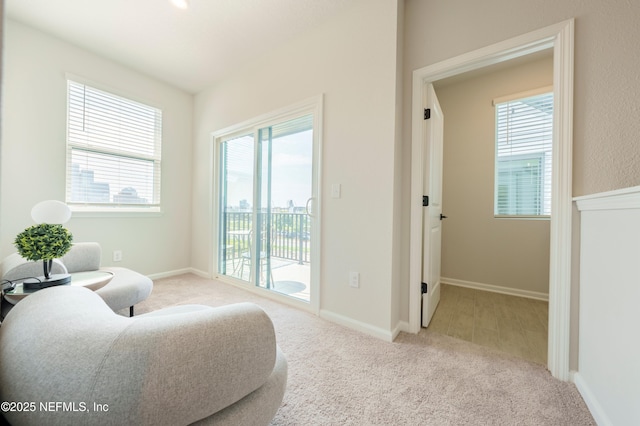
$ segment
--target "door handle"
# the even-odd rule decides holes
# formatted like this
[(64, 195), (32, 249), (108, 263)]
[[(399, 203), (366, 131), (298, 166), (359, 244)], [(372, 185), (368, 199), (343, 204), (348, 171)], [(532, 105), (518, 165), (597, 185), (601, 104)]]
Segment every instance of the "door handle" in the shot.
[(305, 207), (305, 209), (307, 216), (312, 217), (313, 217), (312, 210), (311, 212), (310, 206), (313, 200), (313, 197), (309, 197), (307, 201)]
[(440, 214), (440, 220), (446, 219), (448, 217), (442, 214)]

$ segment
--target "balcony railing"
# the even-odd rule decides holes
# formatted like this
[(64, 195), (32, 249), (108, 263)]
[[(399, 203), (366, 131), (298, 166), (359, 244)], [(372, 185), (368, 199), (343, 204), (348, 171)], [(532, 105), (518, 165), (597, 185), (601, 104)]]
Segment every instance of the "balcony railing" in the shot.
[(262, 253), (269, 247), (268, 253), (272, 257), (296, 261), (300, 264), (308, 263), (310, 259), (310, 221), (308, 215), (304, 213), (272, 213), (262, 212), (258, 213), (258, 226), (253, 227), (253, 212), (225, 212), (223, 216), (222, 231), (222, 247), (226, 247), (227, 257), (248, 251), (250, 245), (254, 239), (255, 235), (261, 235), (260, 245)]

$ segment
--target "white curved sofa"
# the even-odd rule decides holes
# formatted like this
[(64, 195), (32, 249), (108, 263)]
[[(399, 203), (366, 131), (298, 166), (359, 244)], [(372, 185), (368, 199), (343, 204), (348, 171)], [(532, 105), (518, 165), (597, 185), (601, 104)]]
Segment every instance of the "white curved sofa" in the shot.
[[(226, 425), (268, 425), (278, 410), (286, 388), (287, 362), (277, 346), (273, 324), (265, 312), (254, 304), (244, 303), (215, 308), (198, 305), (177, 306), (130, 318), (115, 314), (96, 293), (83, 287), (59, 286), (41, 290), (25, 298), (10, 311), (0, 327), (0, 400), (34, 403), (34, 410), (4, 412), (5, 419), (12, 425), (100, 425), (104, 424), (167, 425), (205, 424)], [(61, 406), (49, 406), (53, 403), (66, 403), (66, 409)]]
[[(108, 306), (115, 312), (128, 308), (130, 317), (134, 312), (134, 305), (146, 299), (150, 294), (153, 288), (153, 283), (151, 279), (130, 269), (121, 267), (100, 267), (101, 259), (101, 246), (95, 242), (73, 243), (69, 252), (63, 258), (54, 260), (52, 273), (56, 274), (100, 270), (111, 271), (114, 275), (110, 282), (100, 289), (96, 290), (96, 294), (102, 297)], [(22, 278), (42, 275), (42, 262), (27, 261), (17, 253), (13, 253), (2, 261), (2, 279), (15, 280)]]

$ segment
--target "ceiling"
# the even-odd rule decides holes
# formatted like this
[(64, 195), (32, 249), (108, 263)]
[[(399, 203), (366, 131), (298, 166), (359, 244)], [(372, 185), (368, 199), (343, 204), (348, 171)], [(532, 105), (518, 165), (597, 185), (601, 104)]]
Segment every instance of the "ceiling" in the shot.
[(192, 93), (196, 93), (227, 76), (235, 69), (263, 56), (270, 50), (312, 27), (318, 25), (352, 4), (354, 0), (191, 0), (190, 9), (182, 10), (175, 7), (168, 0), (5, 0), (5, 14), (10, 18), (35, 28)]

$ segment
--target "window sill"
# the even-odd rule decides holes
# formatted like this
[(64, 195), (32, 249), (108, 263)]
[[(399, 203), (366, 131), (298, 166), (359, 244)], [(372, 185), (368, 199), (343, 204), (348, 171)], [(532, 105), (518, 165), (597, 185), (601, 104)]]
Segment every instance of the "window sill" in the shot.
[(92, 218), (101, 217), (107, 217), (111, 218), (118, 217), (160, 217), (163, 213), (159, 207), (153, 208), (108, 208), (86, 207), (70, 206), (72, 213), (72, 217)]
[(496, 219), (505, 219), (526, 220), (550, 220), (551, 216), (549, 215), (538, 215), (534, 216), (520, 215), (494, 215), (495, 220)]

